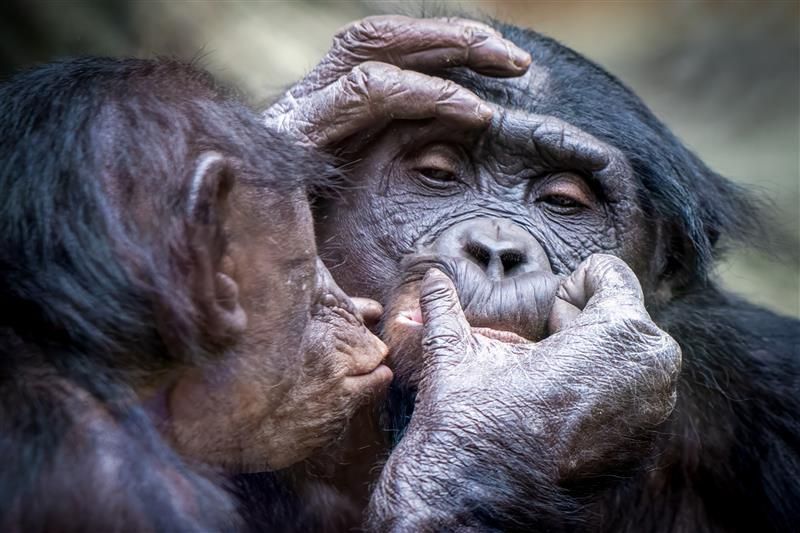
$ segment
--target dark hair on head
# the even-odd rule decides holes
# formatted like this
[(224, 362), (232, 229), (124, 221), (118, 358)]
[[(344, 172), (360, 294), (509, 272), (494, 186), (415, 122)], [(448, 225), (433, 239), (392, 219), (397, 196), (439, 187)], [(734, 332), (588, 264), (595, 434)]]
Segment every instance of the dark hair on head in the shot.
[[(262, 126), (258, 116), (215, 83), (209, 75), (189, 64), (170, 60), (83, 58), (55, 62), (22, 73), (0, 86), (0, 233), (0, 325), (44, 352), (69, 350), (71, 356), (53, 357), (47, 362), (80, 375), (88, 360), (113, 372), (151, 373), (194, 358), (205, 343), (187, 280), (191, 263), (193, 229), (186, 215), (187, 187), (197, 155), (214, 149), (240, 163), (246, 181), (284, 193), (302, 186), (303, 172), (325, 173), (326, 169)], [(0, 365), (14, 365), (15, 353), (6, 353)]]

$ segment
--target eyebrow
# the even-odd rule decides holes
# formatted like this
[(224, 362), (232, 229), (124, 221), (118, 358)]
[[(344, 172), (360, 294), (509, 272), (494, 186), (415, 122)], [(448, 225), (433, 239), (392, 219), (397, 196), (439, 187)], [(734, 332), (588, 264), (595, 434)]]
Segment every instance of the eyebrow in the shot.
[(632, 169), (625, 156), (620, 150), (603, 142), (576, 126), (554, 116), (533, 114), (520, 110), (501, 109), (497, 110), (491, 124), (491, 135), (496, 141), (519, 152), (521, 156), (540, 162), (544, 160), (546, 166), (563, 166), (567, 169), (585, 172), (602, 184), (604, 188), (623, 189), (621, 181), (633, 175)]

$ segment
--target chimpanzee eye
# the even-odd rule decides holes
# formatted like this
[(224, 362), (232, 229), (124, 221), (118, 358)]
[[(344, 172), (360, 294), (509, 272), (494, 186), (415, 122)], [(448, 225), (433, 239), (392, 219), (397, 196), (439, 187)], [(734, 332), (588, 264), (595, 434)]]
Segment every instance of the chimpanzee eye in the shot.
[(427, 179), (442, 182), (454, 181), (456, 177), (455, 173), (447, 169), (428, 167), (418, 168), (415, 170)]
[(449, 189), (454, 183), (459, 181), (462, 165), (461, 154), (457, 148), (446, 144), (436, 143), (425, 147), (414, 155), (410, 163), (411, 170), (417, 175), (420, 183), (424, 186), (440, 189)]
[(539, 198), (539, 201), (555, 207), (564, 208), (570, 208), (575, 209), (583, 207), (582, 204), (569, 197), (561, 195), (556, 194), (552, 194)]
[(555, 213), (568, 215), (577, 213), (584, 209), (589, 209), (596, 205), (597, 199), (589, 186), (581, 176), (568, 172), (561, 172), (544, 179), (541, 183), (534, 187), (535, 202)]

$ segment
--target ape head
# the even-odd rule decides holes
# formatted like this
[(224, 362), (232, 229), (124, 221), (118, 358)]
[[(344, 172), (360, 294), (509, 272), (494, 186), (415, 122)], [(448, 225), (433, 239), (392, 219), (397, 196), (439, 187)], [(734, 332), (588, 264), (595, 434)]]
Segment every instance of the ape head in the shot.
[(360, 153), (343, 189), (318, 201), (317, 226), (321, 253), (344, 290), (378, 299), (388, 306), (382, 332), (391, 351), (390, 360), (400, 381), (414, 382), (418, 368), (419, 336), (418, 281), (429, 266), (439, 266), (453, 277), (471, 324), (489, 328), (489, 335), (509, 337), (509, 332), (535, 341), (548, 333), (549, 312), (560, 277), (569, 274), (585, 257), (598, 252), (616, 255), (630, 265), (641, 281), (651, 313), (663, 308), (675, 299), (704, 285), (722, 236), (737, 240), (752, 235), (756, 219), (754, 207), (735, 185), (714, 173), (680, 143), (623, 84), (586, 59), (546, 37), (511, 26), (497, 26), (504, 36), (532, 54), (533, 64), (522, 78), (488, 78), (460, 68), (438, 73), (475, 92), (495, 107), (491, 127), (473, 132), (440, 122), (396, 121)]
[[(174, 466), (171, 451), (150, 428), (152, 422), (183, 457), (236, 470), (277, 468), (302, 458), (342, 430), (344, 422), (366, 394), (387, 383), (392, 374), (380, 364), (386, 348), (368, 332), (361, 319), (381, 313), (373, 302), (352, 303), (336, 286), (317, 257), (309, 206), (305, 195), (306, 179), (319, 179), (332, 173), (327, 162), (295, 148), (263, 127), (257, 116), (216, 86), (207, 75), (187, 65), (168, 61), (84, 59), (51, 64), (19, 75), (0, 88), (0, 224), (2, 228), (0, 310), (2, 364), (0, 406), (4, 454), (17, 470), (0, 477), (0, 493), (25, 516), (47, 518), (24, 505), (51, 504), (59, 498), (36, 495), (79, 479), (104, 491), (89, 498), (77, 488), (67, 490), (81, 509), (90, 501), (102, 513), (139, 501), (124, 495), (151, 486), (158, 504), (142, 509), (156, 513), (173, 501), (190, 502), (190, 483), (179, 466), (161, 468), (150, 461), (149, 449)], [(111, 491), (119, 480), (142, 478)], [(202, 513), (203, 502), (185, 503)], [(144, 438), (156, 448), (137, 447)], [(162, 494), (171, 485), (178, 493)]]

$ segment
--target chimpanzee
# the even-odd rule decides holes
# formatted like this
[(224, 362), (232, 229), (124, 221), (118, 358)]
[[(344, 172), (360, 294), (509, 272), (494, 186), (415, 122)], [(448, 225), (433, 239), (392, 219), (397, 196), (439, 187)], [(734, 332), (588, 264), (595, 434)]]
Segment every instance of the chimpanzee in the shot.
[[(621, 82), (575, 52), (533, 31), (497, 23), (492, 27), (455, 20), (417, 20), (392, 16), (367, 19), (344, 29), (319, 67), (267, 112), (267, 121), (339, 153), (347, 162), (344, 183), (317, 195), (315, 215), (319, 251), (346, 292), (376, 299), (388, 307), (380, 328), (396, 375), (384, 424), (400, 438), (372, 497), (370, 525), (377, 530), (507, 530), (710, 531), (789, 530), (800, 521), (800, 324), (752, 305), (718, 288), (712, 267), (727, 247), (748, 241), (759, 229), (759, 202), (703, 164)], [(380, 112), (387, 100), (373, 97), (373, 90), (402, 69), (420, 71), (414, 91), (399, 84), (391, 107), (413, 111), (421, 85), (453, 95), (459, 84), (485, 100), (474, 108), (486, 121), (421, 120), (411, 112), (385, 115), (386, 126), (378, 131), (350, 122), (348, 142), (332, 143), (306, 126), (322, 114), (296, 108), (297, 102), (331, 102), (337, 92)], [(341, 490), (346, 490), (354, 471), (365, 473), (381, 457), (382, 429), (359, 423), (339, 457), (350, 462), (350, 473), (322, 471)], [(516, 66), (498, 74), (520, 77), (490, 78), (486, 64)], [(534, 58), (531, 64), (518, 49), (499, 40), (497, 30)], [(360, 498), (374, 478), (365, 474), (356, 483)], [(447, 273), (457, 289), (460, 305), (447, 278), (427, 271), (433, 266)], [(339, 133), (349, 126), (340, 122), (329, 129)]]
[(21, 73), (0, 87), (0, 334), (0, 453), (0, 529), (6, 531), (220, 531), (239, 526), (237, 505), (227, 490), (226, 474), (281, 468), (305, 457), (341, 432), (347, 419), (368, 396), (386, 388), (392, 373), (382, 362), (387, 349), (363, 324), (381, 315), (376, 302), (347, 298), (317, 258), (306, 186), (335, 173), (329, 161), (291, 143), (262, 126), (261, 119), (196, 67), (175, 61), (87, 58), (61, 61)]

